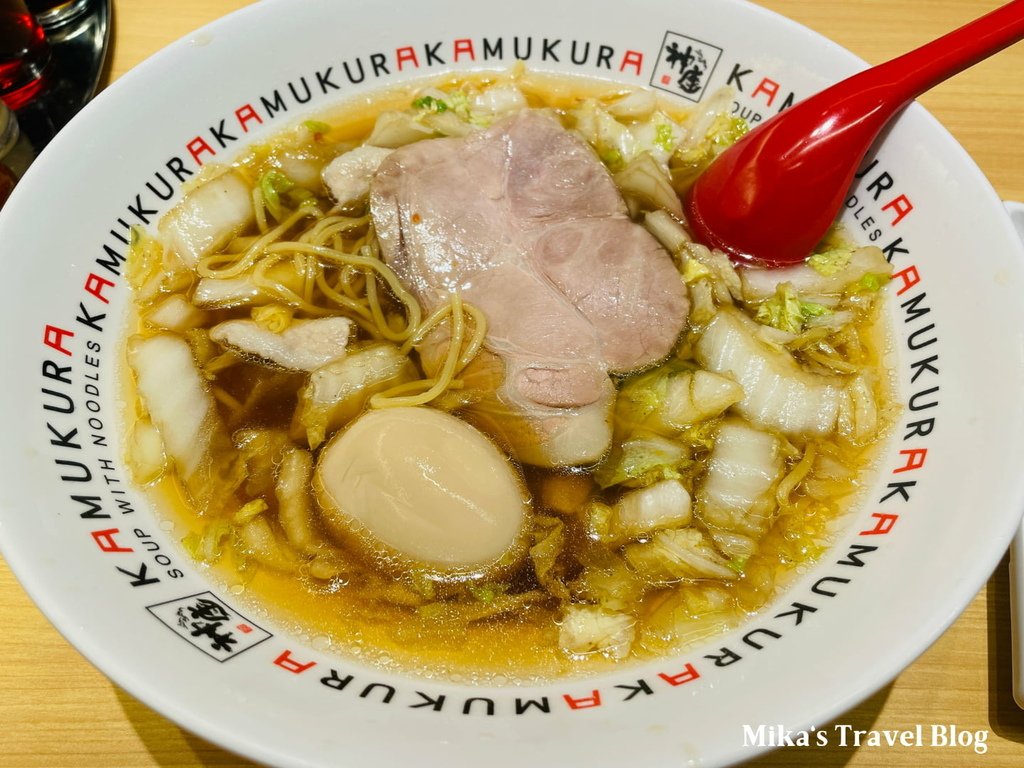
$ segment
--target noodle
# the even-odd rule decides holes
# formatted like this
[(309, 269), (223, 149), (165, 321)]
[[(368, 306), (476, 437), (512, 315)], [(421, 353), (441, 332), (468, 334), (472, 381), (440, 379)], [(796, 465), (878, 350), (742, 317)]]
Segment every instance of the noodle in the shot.
[[(394, 272), (378, 259), (364, 255), (347, 253), (325, 247), (294, 241), (277, 243), (266, 246), (265, 251), (269, 254), (301, 252), (315, 255), (334, 266), (345, 266), (362, 267), (367, 276), (373, 271), (384, 280), (392, 294), (405, 307), (407, 314), (406, 330), (399, 336), (406, 339), (420, 323), (421, 311), (418, 301), (401, 284)], [(372, 313), (382, 318), (384, 316), (371, 309), (375, 299), (371, 299), (369, 290), (367, 296), (367, 305)]]
[[(252, 239), (242, 253), (216, 253), (203, 258), (196, 269), (200, 276), (215, 279), (229, 279), (248, 274), (254, 287), (308, 316), (321, 317), (343, 314), (374, 339), (402, 343), (401, 353), (406, 356), (448, 317), (452, 329), (439, 375), (397, 385), (371, 397), (368, 404), (373, 408), (421, 405), (431, 402), (450, 388), (461, 386), (454, 377), (479, 353), (486, 335), (486, 319), (481, 311), (463, 303), (457, 293), (424, 320), (419, 302), (404, 288), (393, 271), (381, 261), (369, 216), (321, 215), (314, 206), (302, 204), (271, 229), (266, 214), (270, 211), (260, 185), (252, 189), (252, 203), (260, 236)], [(291, 257), (301, 284), (297, 291), (268, 273)], [(406, 316), (387, 315), (378, 286), (381, 279)], [(237, 416), (249, 408), (217, 388), (218, 398)], [(315, 222), (291, 240), (282, 239), (299, 221), (313, 215)], [(341, 250), (346, 235), (366, 229), (351, 245), (356, 253)], [(467, 344), (463, 343), (467, 328), (467, 315), (473, 328)], [(331, 285), (328, 270), (336, 271), (335, 284)]]
[[(303, 205), (275, 228), (266, 232), (260, 237), (242, 254), (217, 253), (206, 257), (199, 262), (197, 269), (199, 276), (222, 279), (237, 277), (253, 266), (270, 244), (277, 240), (303, 218), (312, 215), (320, 215), (314, 206)], [(218, 263), (227, 263), (231, 266), (217, 268)]]
[(781, 508), (790, 503), (790, 496), (800, 483), (806, 478), (813, 468), (816, 451), (814, 444), (809, 443), (801, 459), (779, 483), (776, 490), (776, 499)]
[(460, 295), (456, 292), (451, 295), (451, 301), (433, 313), (422, 326), (418, 328), (411, 339), (420, 339), (446, 315), (451, 317), (451, 333), (447, 353), (439, 374), (435, 379), (424, 379), (424, 383), (430, 382), (430, 388), (418, 395), (401, 395), (410, 385), (401, 385), (370, 397), (370, 406), (376, 408), (424, 405), (442, 394), (451, 384), (462, 356), (462, 345), (465, 328), (464, 308)]

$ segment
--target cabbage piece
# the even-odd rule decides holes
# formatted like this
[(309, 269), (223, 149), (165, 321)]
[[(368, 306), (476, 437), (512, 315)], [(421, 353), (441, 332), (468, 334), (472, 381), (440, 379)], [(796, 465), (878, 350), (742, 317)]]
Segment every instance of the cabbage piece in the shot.
[(206, 525), (201, 532), (191, 532), (181, 540), (182, 545), (192, 558), (201, 563), (212, 564), (218, 561), (224, 555), (224, 544), (232, 537), (234, 529), (229, 521), (217, 520)]
[(619, 537), (625, 539), (634, 538), (657, 529), (687, 526), (692, 521), (691, 501), (690, 494), (679, 480), (664, 480), (647, 487), (625, 493), (615, 504), (614, 528)]
[(811, 255), (806, 261), (807, 265), (823, 276), (832, 276), (846, 269), (850, 264), (854, 248), (837, 247), (820, 252)]
[(604, 547), (594, 547), (583, 552), (580, 557), (583, 569), (572, 582), (570, 586), (574, 599), (591, 603), (596, 603), (613, 612), (625, 612), (635, 607), (647, 589), (647, 585), (631, 570), (620, 556)]
[(601, 488), (605, 489), (615, 485), (624, 485), (628, 487), (642, 487), (661, 480), (679, 478), (681, 466), (689, 463), (690, 457), (685, 447), (670, 440), (654, 435), (631, 438), (614, 448), (606, 461), (601, 464), (595, 474), (595, 479)]
[(180, 293), (174, 293), (150, 307), (142, 313), (142, 319), (148, 325), (154, 328), (171, 331), (181, 334), (188, 330), (205, 325), (209, 317), (208, 313), (196, 307)]
[(294, 182), (296, 186), (291, 192), (290, 199), (295, 203), (299, 203), (318, 192), (322, 192), (323, 188), (321, 173), (325, 160), (316, 157), (305, 156), (303, 152), (299, 150), (294, 152), (282, 151), (275, 153), (275, 159), (280, 168), (282, 174)]
[(779, 285), (787, 282), (795, 292), (804, 296), (835, 295), (850, 291), (862, 290), (867, 291), (877, 290), (889, 280), (892, 270), (882, 251), (873, 245), (854, 249), (834, 249), (811, 257), (807, 262), (785, 268), (771, 269), (746, 268), (740, 271), (743, 298), (750, 303), (770, 298), (775, 295)]
[(735, 600), (727, 588), (715, 582), (689, 582), (664, 593), (646, 604), (642, 618), (639, 642), (646, 650), (660, 650), (677, 649), (683, 644), (691, 644), (719, 634), (739, 621), (735, 606)]
[(645, 89), (634, 89), (607, 105), (607, 111), (616, 118), (622, 120), (642, 120), (650, 117), (657, 108), (657, 99), (652, 91)]
[(413, 114), (391, 110), (383, 112), (379, 115), (372, 131), (366, 143), (375, 147), (396, 148), (410, 144), (423, 139), (432, 138), (437, 135), (433, 128), (424, 124)]
[(712, 529), (722, 529), (755, 539), (763, 535), (770, 525), (776, 505), (772, 491), (784, 468), (781, 442), (777, 437), (749, 426), (740, 420), (725, 420), (719, 427), (714, 446), (708, 460), (708, 468), (697, 493), (699, 518)]
[(314, 517), (315, 502), (312, 494), (313, 458), (311, 452), (300, 449), (292, 449), (285, 452), (281, 461), (275, 489), (275, 494), (278, 504), (278, 519), (289, 543), (300, 553), (313, 554), (322, 546), (323, 540), (316, 528)]
[(273, 169), (263, 174), (258, 183), (266, 209), (277, 219), (281, 220), (286, 212), (284, 205), (285, 202), (294, 207), (312, 199), (313, 195), (308, 189), (299, 185), (285, 173), (277, 169)]
[(681, 223), (665, 210), (656, 210), (645, 213), (643, 223), (645, 227), (662, 245), (672, 256), (678, 263), (684, 257), (684, 247), (693, 240)]
[(293, 324), (295, 309), (283, 304), (272, 303), (255, 307), (251, 311), (252, 320), (261, 328), (274, 333), (281, 334)]
[(159, 230), (168, 249), (178, 257), (185, 266), (192, 267), (204, 256), (227, 243), (235, 235), (254, 221), (254, 214), (249, 185), (240, 174), (234, 171), (228, 171), (206, 181), (192, 189), (181, 202), (161, 219)]
[(265, 271), (265, 276), (269, 283), (257, 284), (251, 272), (232, 278), (201, 278), (194, 289), (192, 301), (197, 307), (215, 309), (250, 305), (276, 297), (273, 284), (278, 284), (288, 291), (301, 295), (305, 275), (298, 273), (293, 261), (289, 260), (274, 265)]
[(165, 269), (164, 248), (159, 240), (151, 236), (141, 226), (133, 226), (130, 231), (130, 243), (126, 258), (125, 275), (129, 284), (136, 293), (136, 301), (149, 301), (158, 290), (146, 290), (146, 286), (161, 278)]
[(480, 130), (479, 126), (469, 122), (451, 110), (441, 113), (429, 113), (420, 117), (422, 123), (433, 130), (438, 136), (463, 137)]
[(247, 522), (268, 510), (269, 506), (265, 500), (261, 499), (254, 499), (244, 504), (233, 516), (232, 521), (236, 524), (242, 524)]
[(582, 605), (570, 605), (566, 609), (559, 626), (559, 645), (565, 651), (574, 655), (585, 655), (593, 653), (599, 653), (613, 659), (624, 659), (630, 652), (635, 636), (635, 618), (629, 614), (613, 612), (596, 606)]
[(415, 380), (417, 373), (414, 364), (393, 345), (386, 343), (375, 343), (351, 352), (344, 358), (332, 362), (311, 372), (308, 384), (300, 391), (297, 425), (304, 433), (311, 448), (319, 446), (329, 434), (352, 419), (365, 408), (371, 396), (399, 384)]
[(639, 151), (650, 154), (664, 174), (668, 177), (668, 161), (685, 136), (685, 130), (661, 111), (655, 113), (647, 120), (635, 123), (629, 127), (636, 140)]
[[(815, 302), (826, 308), (827, 312), (805, 320), (803, 340), (813, 343), (852, 324), (857, 318), (856, 312), (846, 309), (835, 309), (839, 302), (835, 302), (830, 308), (830, 302), (828, 297), (817, 297), (819, 301)], [(812, 335), (805, 332), (815, 330)], [(795, 349), (795, 344), (790, 346)]]
[(345, 356), (347, 345), (354, 329), (354, 323), (346, 317), (323, 317), (319, 318), (295, 320), (280, 332), (271, 331), (255, 320), (237, 319), (222, 322), (210, 329), (210, 338), (220, 344), (244, 355), (289, 370), (310, 372)]
[(730, 128), (735, 129), (728, 116), (734, 96), (733, 89), (726, 87), (718, 89), (691, 111), (683, 126), (686, 131), (686, 138), (677, 151), (680, 155), (696, 150), (703, 150), (707, 141), (715, 142), (724, 149), (735, 137), (729, 135)]
[(759, 426), (790, 434), (807, 434), (824, 435), (834, 432), (844, 382), (842, 378), (821, 375), (805, 371), (787, 350), (771, 345), (758, 336), (758, 329), (764, 329), (734, 308), (722, 307), (695, 344), (695, 356), (703, 367), (716, 373), (733, 378), (744, 389), (744, 398), (733, 406), (734, 410)]
[(520, 110), (529, 106), (523, 93), (515, 86), (507, 83), (494, 85), (476, 94), (469, 99), (470, 112), (467, 118), (472, 122), (482, 124), (499, 116)]
[(758, 541), (751, 537), (732, 531), (716, 528), (711, 528), (707, 532), (716, 548), (730, 558), (729, 567), (734, 569), (738, 573), (742, 573), (747, 560), (758, 551)]
[(128, 443), (128, 463), (135, 481), (144, 485), (154, 481), (162, 475), (167, 465), (167, 460), (162, 439), (158, 428), (148, 419), (140, 418), (133, 424), (130, 439)]
[(430, 112), (440, 113), (448, 111), (449, 105), (445, 99), (446, 95), (439, 91), (435, 90), (436, 96), (428, 93), (417, 98), (412, 101), (412, 108)]
[[(631, 96), (605, 107), (594, 99), (586, 99), (569, 113), (575, 120), (575, 128), (595, 150), (602, 161), (613, 172), (619, 171), (645, 154), (651, 156), (651, 163), (665, 179), (666, 186), (671, 186), (668, 176), (668, 161), (685, 136), (685, 130), (661, 111), (648, 111), (642, 96)], [(624, 114), (632, 111), (641, 114), (646, 113), (646, 119), (632, 121), (628, 126), (616, 119), (615, 113)]]
[(855, 491), (857, 487), (855, 480), (856, 472), (843, 464), (834, 457), (825, 453), (818, 453), (815, 457), (814, 465), (811, 472), (803, 484), (804, 492), (809, 496), (820, 501), (834, 500)]
[(880, 426), (880, 419), (874, 393), (866, 376), (862, 374), (853, 377), (846, 386), (838, 417), (838, 431), (841, 436), (854, 445), (866, 445), (877, 436)]
[(742, 298), (742, 283), (739, 274), (727, 256), (719, 250), (711, 250), (699, 243), (689, 243), (684, 248), (685, 257), (682, 261), (684, 279), (689, 283), (699, 279), (707, 279), (712, 287), (715, 300), (720, 304), (728, 305)]
[(488, 89), (492, 93), (482, 92), (472, 99), (463, 91), (458, 90), (447, 93), (435, 88), (423, 89), (417, 98), (412, 101), (413, 119), (434, 130), (437, 134), (447, 136), (464, 136), (488, 124), (498, 115), (527, 106), (524, 98), (515, 86), (507, 85)]
[(592, 500), (583, 507), (580, 515), (583, 523), (586, 536), (591, 541), (606, 544), (616, 542), (616, 535), (614, 529), (614, 520), (615, 514), (612, 506), (597, 500)]
[(715, 302), (713, 289), (709, 280), (699, 278), (692, 282), (687, 280), (691, 302), (690, 321), (691, 326), (699, 328), (709, 322), (717, 314), (717, 306)]
[(673, 189), (667, 176), (649, 152), (644, 152), (639, 154), (614, 175), (614, 180), (622, 195), (627, 199), (633, 198), (645, 209), (663, 209), (679, 217), (683, 215), (681, 202)]
[(699, 369), (694, 371), (683, 372), (669, 378), (662, 407), (659, 413), (662, 422), (670, 428), (679, 429), (720, 415), (728, 408), (742, 399), (744, 395), (743, 388), (730, 377)]
[(291, 547), (279, 540), (267, 519), (261, 515), (244, 523), (238, 530), (239, 548), (243, 556), (252, 558), (261, 565), (282, 573), (292, 573), (298, 570), (301, 560)]
[(305, 566), (305, 571), (311, 577), (318, 580), (331, 582), (333, 586), (345, 586), (349, 581), (356, 567), (343, 556), (342, 550), (332, 547), (318, 550)]
[(755, 318), (760, 323), (789, 333), (798, 334), (803, 331), (808, 322), (829, 314), (831, 310), (822, 304), (803, 300), (796, 294), (790, 283), (782, 283), (777, 286), (775, 295), (764, 301), (758, 306)]
[(134, 292), (134, 298), (137, 305), (144, 307), (171, 293), (187, 290), (193, 279), (192, 271), (186, 266), (156, 238), (152, 237), (141, 226), (133, 226), (130, 231), (130, 243), (126, 256), (125, 275)]
[(680, 194), (685, 192), (714, 159), (748, 131), (749, 127), (744, 119), (733, 117), (728, 114), (733, 96), (731, 89), (723, 88), (715, 93), (692, 112), (690, 118), (683, 126), (685, 134), (669, 161), (674, 186)]
[(563, 580), (564, 574), (564, 567), (559, 558), (565, 546), (565, 525), (559, 518), (544, 516), (538, 516), (534, 518), (533, 543), (529, 551), (538, 583), (550, 594), (564, 601), (568, 601), (569, 595), (568, 589)]
[(363, 200), (368, 196), (371, 180), (382, 162), (394, 149), (365, 145), (348, 151), (331, 161), (322, 171), (322, 180), (336, 202), (342, 206), (348, 206)]
[[(628, 433), (641, 429), (653, 430), (663, 435), (673, 435), (686, 427), (717, 416), (744, 397), (743, 387), (729, 376), (698, 369), (693, 370), (680, 363), (670, 362), (629, 381), (622, 387), (616, 405), (616, 415), (620, 426)], [(605, 487), (623, 480), (613, 480), (601, 485)], [(608, 473), (603, 466), (599, 473)], [(643, 473), (633, 472), (634, 477)], [(612, 460), (617, 457), (613, 451)]]
[(225, 308), (250, 304), (264, 297), (260, 287), (255, 284), (250, 275), (244, 275), (239, 277), (223, 279), (217, 278), (202, 278), (198, 283), (193, 294), (193, 304), (198, 307), (209, 308)]
[(709, 543), (702, 532), (694, 527), (658, 531), (647, 541), (629, 544), (622, 551), (628, 564), (643, 578), (653, 584), (668, 584), (683, 580), (710, 579), (730, 580), (736, 578), (737, 573), (729, 567), (728, 563)]
[(255, 428), (236, 431), (231, 437), (239, 454), (245, 463), (245, 479), (243, 489), (246, 495), (251, 498), (272, 496), (275, 488), (277, 470), (286, 451), (293, 447), (287, 434), (282, 430), (263, 428)]
[(780, 507), (789, 506), (791, 497), (795, 490), (800, 487), (807, 477), (813, 467), (816, 454), (818, 449), (816, 444), (812, 442), (807, 444), (799, 461), (789, 466), (785, 474), (777, 484), (774, 493), (776, 501)]
[(615, 405), (616, 429), (627, 435), (631, 435), (641, 430), (658, 431), (667, 436), (672, 435), (672, 428), (667, 429), (662, 416), (671, 379), (691, 369), (679, 361), (671, 360), (651, 370), (629, 379), (621, 386)]
[(306, 120), (273, 137), (269, 142), (255, 145), (241, 161), (248, 169), (264, 172), (258, 181), (268, 184), (260, 191), (279, 197), (271, 204), (277, 206), (286, 201), (290, 208), (324, 191), (320, 176), (323, 166), (341, 151), (350, 146), (351, 142), (340, 142), (326, 138), (335, 132), (331, 125), (315, 120)]
[(603, 163), (613, 172), (620, 170), (637, 154), (638, 144), (634, 136), (626, 126), (619, 122), (593, 99), (586, 99), (569, 113), (575, 120), (575, 128), (594, 149)]
[(200, 514), (210, 511), (214, 505), (230, 505), (230, 497), (242, 480), (243, 464), (216, 409), (214, 399), (196, 365), (191, 348), (181, 337), (168, 333), (162, 333), (149, 337), (133, 337), (128, 344), (128, 362), (134, 374), (138, 395), (152, 422), (159, 431), (166, 452)]

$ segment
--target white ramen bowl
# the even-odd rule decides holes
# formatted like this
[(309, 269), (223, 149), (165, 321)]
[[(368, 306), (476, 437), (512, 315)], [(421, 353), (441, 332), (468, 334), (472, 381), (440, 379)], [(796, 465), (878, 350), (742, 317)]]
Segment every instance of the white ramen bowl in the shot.
[[(152, 223), (181, 196), (178, 169), (231, 160), (245, 147), (342, 100), (445, 71), (507, 68), (519, 56), (532, 68), (649, 87), (686, 105), (728, 83), (737, 88), (735, 109), (754, 123), (864, 65), (854, 56), (790, 21), (737, 0), (640, 0), (625, 14), (613, 2), (441, 2), (407, 4), (397, 16), (388, 5), (360, 0), (275, 1), (253, 5), (174, 44), (103, 92), (52, 144), (16, 190), (0, 218), (0, 248), (8, 287), (1, 327), (7, 369), (2, 414), (0, 537), (4, 556), (42, 610), (76, 647), (123, 688), (193, 732), (236, 752), (273, 765), (626, 765), (722, 764), (754, 755), (743, 739), (743, 725), (821, 726), (889, 681), (943, 632), (975, 594), (1005, 551), (1024, 501), (1024, 416), (1017, 403), (1024, 381), (1024, 285), (1020, 244), (992, 188), (957, 143), (919, 106), (909, 108), (870, 155), (843, 218), (857, 239), (884, 247), (896, 270), (887, 304), (895, 334), (891, 360), (903, 410), (875, 477), (832, 548), (765, 609), (741, 627), (681, 654), (596, 676), (528, 687), (471, 686), (381, 671), (296, 637), (213, 583), (192, 564), (173, 529), (129, 478), (123, 455), (118, 359), (129, 292), (120, 269), (129, 224)], [(175, 625), (175, 611), (203, 595), (218, 603), (237, 640), (230, 653), (219, 653)], [(662, 55), (672, 42), (691, 52), (686, 77)], [(965, 318), (967, 301), (985, 316)]]

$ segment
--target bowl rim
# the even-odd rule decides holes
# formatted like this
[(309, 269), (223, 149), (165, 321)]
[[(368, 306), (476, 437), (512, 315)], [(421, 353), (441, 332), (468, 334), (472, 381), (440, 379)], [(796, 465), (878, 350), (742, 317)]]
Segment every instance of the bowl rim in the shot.
[[(150, 707), (199, 736), (250, 759), (284, 765), (298, 764), (292, 755), (268, 749), (265, 744), (253, 745), (244, 735), (193, 715), (183, 701), (136, 676), (117, 655), (100, 646), (86, 627), (78, 626), (58, 595), (47, 591), (32, 580), (33, 563), (19, 552), (0, 530), (0, 552), (28, 595), (71, 646), (113, 682)], [(1019, 514), (1024, 511), (1024, 473), (1006, 484), (1006, 496), (1015, 500), (1019, 513), (1004, 518), (1002, 527), (986, 540), (985, 557), (972, 560), (959, 582), (961, 589), (942, 600), (946, 610), (933, 612), (930, 621), (920, 624), (913, 634), (901, 636), (895, 650), (891, 646), (881, 665), (871, 668), (856, 689), (848, 691), (816, 719), (830, 722), (886, 685), (933, 644), (967, 607), (998, 565), (1019, 524)], [(229, 13), (175, 41), (121, 76), (84, 108), (54, 140), (53, 145), (59, 147), (74, 141), (80, 123), (118, 99), (137, 82), (150, 80), (178, 60), (180, 51), (193, 40), (236, 25), (238, 19), (271, 15), (290, 0), (264, 0)], [(1001, 201), (986, 177), (955, 138), (924, 107), (915, 103), (908, 109), (934, 126), (933, 137), (962, 158), (962, 170), (971, 174), (970, 184), (988, 198), (984, 203), (1002, 209)], [(867, 64), (841, 46), (809, 28), (771, 10), (739, 0), (717, 0), (749, 14), (760, 14), (776, 24), (784, 24), (831, 47), (838, 56), (859, 69)], [(720, 751), (727, 761), (750, 758), (765, 750)], [(1024, 253), (1008, 215), (1003, 211), (1003, 227), (1017, 245), (1018, 260)], [(28, 174), (40, 173), (50, 150), (46, 150)], [(16, 188), (12, 200), (20, 199)], [(811, 722), (797, 724), (801, 729)]]

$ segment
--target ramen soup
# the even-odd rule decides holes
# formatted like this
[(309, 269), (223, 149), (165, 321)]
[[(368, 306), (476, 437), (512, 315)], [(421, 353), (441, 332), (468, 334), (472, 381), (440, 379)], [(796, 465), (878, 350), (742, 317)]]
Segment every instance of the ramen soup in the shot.
[(212, 577), (318, 646), (411, 672), (460, 679), (541, 679), (669, 653), (738, 624), (773, 598), (792, 575), (822, 551), (870, 467), (873, 448), (893, 418), (878, 305), (891, 269), (879, 249), (850, 247), (834, 235), (802, 265), (776, 270), (742, 269), (690, 239), (678, 197), (715, 156), (745, 131), (725, 93), (686, 113), (645, 91), (616, 89), (607, 83), (555, 80), (516, 70), (442, 81), (384, 95), (295, 126), (225, 167), (207, 170), (152, 232), (135, 231), (129, 262), (137, 328), (126, 344), (130, 397), (129, 465), (187, 531), (182, 544)]

